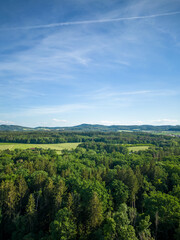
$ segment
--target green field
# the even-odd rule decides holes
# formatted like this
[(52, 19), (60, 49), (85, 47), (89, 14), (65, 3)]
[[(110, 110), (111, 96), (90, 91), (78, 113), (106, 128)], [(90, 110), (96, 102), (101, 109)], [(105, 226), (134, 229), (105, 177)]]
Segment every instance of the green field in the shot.
[(0, 143), (0, 150), (4, 150), (9, 149), (9, 150), (20, 149), (39, 148), (48, 149), (53, 149), (57, 151), (59, 154), (63, 149), (72, 150), (70, 149), (74, 149), (81, 143), (67, 143), (51, 144), (29, 144), (13, 143)]
[(153, 130), (145, 131), (144, 130), (141, 132), (145, 132), (159, 135), (170, 136), (180, 136), (180, 131), (151, 131)]
[[(53, 149), (57, 151), (60, 154), (63, 149), (72, 150), (70, 149), (74, 149), (81, 143), (68, 143), (50, 144), (32, 144), (14, 143), (0, 143), (0, 150), (4, 150), (9, 149), (9, 150), (20, 149), (25, 149), (38, 148), (49, 149)], [(130, 151), (137, 152), (135, 151), (146, 150), (150, 147), (148, 146), (129, 146), (128, 149)]]
[(128, 147), (128, 150), (131, 151), (136, 152), (142, 150), (146, 150), (150, 147), (148, 146), (131, 146), (133, 147)]

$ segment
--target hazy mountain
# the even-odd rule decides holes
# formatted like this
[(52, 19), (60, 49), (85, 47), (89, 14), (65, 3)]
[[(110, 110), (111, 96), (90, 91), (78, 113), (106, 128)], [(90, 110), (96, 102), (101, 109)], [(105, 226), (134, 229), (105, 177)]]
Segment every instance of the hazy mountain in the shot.
[(80, 125), (79, 125), (71, 127), (41, 127), (31, 128), (22, 126), (12, 125), (0, 125), (0, 131), (24, 131), (37, 130), (48, 131), (52, 130), (71, 131), (180, 131), (180, 125), (176, 126), (166, 125), (162, 126), (142, 125), (115, 125), (109, 126), (94, 124), (82, 124)]
[(33, 128), (26, 127), (22, 126), (14, 125), (0, 125), (0, 131), (22, 131), (33, 130)]

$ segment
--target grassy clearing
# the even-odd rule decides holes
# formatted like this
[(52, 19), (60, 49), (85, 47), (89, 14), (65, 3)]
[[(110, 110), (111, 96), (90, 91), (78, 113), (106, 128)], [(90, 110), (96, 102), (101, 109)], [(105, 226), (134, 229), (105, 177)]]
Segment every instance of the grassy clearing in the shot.
[(171, 136), (180, 136), (180, 131), (143, 131), (141, 132), (145, 132), (158, 135)]
[(148, 146), (131, 146), (133, 147), (128, 147), (128, 150), (131, 151), (136, 152), (142, 150), (146, 150), (150, 147)]
[[(31, 144), (13, 143), (0, 143), (0, 150), (4, 150), (9, 149), (9, 150), (20, 149), (39, 148), (48, 149), (52, 149), (56, 150), (59, 155), (63, 149), (72, 150), (70, 149), (74, 149), (81, 143), (68, 143), (50, 144)], [(146, 150), (150, 147), (148, 146), (129, 146), (128, 149), (130, 151), (136, 152), (140, 150)]]
[(9, 149), (9, 150), (20, 149), (39, 148), (48, 149), (53, 149), (57, 151), (59, 154), (63, 149), (72, 150), (70, 149), (74, 149), (81, 143), (68, 143), (52, 144), (29, 144), (13, 143), (0, 143), (0, 150), (4, 150)]
[(175, 135), (180, 136), (180, 131), (163, 131), (159, 134), (166, 135), (177, 136)]

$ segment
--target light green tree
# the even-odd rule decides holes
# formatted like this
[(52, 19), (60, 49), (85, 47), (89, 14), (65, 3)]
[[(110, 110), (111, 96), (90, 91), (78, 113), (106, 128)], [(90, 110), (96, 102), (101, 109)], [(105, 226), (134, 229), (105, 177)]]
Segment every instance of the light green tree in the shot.
[(116, 223), (116, 236), (118, 240), (137, 240), (134, 227), (131, 225), (130, 224), (130, 220), (128, 218), (127, 209), (127, 205), (124, 203), (120, 205), (118, 212), (115, 213), (114, 216), (113, 216)]
[(64, 209), (59, 210), (54, 221), (50, 224), (51, 239), (54, 240), (62, 240), (75, 239), (76, 237), (77, 232), (77, 228), (74, 222), (73, 216), (71, 211), (70, 211), (66, 208), (62, 208)]
[(90, 227), (95, 228), (101, 225), (103, 218), (103, 214), (101, 202), (99, 200), (98, 196), (96, 192), (93, 192), (93, 194), (89, 204), (89, 210), (90, 216), (89, 221)]
[(140, 239), (141, 240), (152, 240), (155, 239), (151, 237), (151, 235), (150, 228), (149, 228), (151, 224), (150, 220), (150, 216), (146, 216), (142, 218), (139, 223), (138, 228), (138, 232)]
[(29, 230), (32, 231), (34, 226), (35, 216), (36, 212), (35, 205), (35, 200), (33, 194), (30, 194), (27, 206), (26, 207), (26, 213), (29, 225)]

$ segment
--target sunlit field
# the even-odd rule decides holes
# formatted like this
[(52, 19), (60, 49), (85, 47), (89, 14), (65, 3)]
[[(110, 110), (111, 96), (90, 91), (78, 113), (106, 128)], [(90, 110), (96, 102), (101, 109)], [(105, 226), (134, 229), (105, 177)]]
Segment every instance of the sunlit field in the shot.
[(146, 150), (150, 147), (148, 146), (131, 146), (133, 147), (128, 147), (128, 150), (131, 151), (136, 152), (142, 150)]
[(0, 143), (0, 150), (4, 150), (9, 149), (9, 150), (20, 149), (39, 148), (48, 149), (53, 149), (57, 151), (59, 154), (63, 149), (72, 150), (70, 149), (74, 149), (81, 143), (67, 143), (51, 144), (29, 144), (13, 143)]

